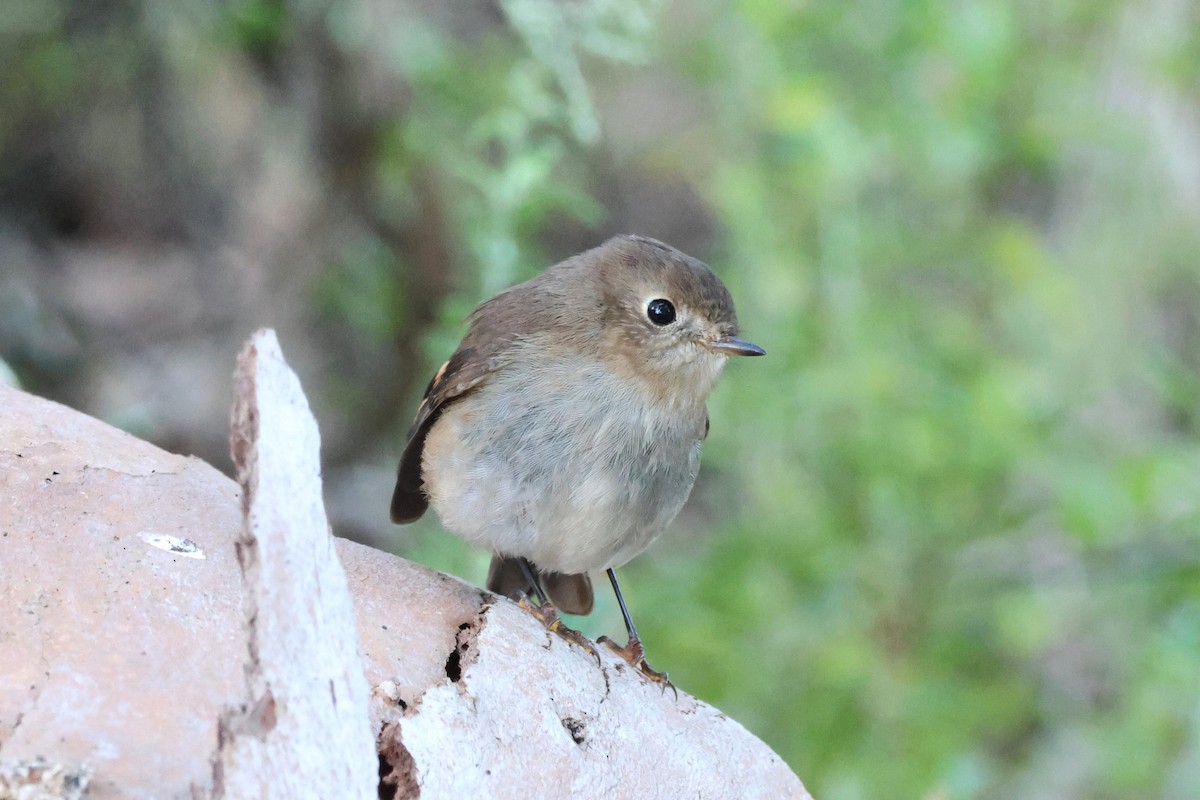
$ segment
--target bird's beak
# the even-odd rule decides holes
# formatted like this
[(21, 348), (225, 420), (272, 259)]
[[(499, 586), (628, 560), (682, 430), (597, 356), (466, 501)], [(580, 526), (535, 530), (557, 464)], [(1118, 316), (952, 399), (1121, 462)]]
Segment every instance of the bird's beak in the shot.
[(733, 356), (761, 356), (766, 354), (765, 350), (758, 346), (746, 341), (730, 336), (724, 336), (709, 343), (709, 348), (723, 354)]

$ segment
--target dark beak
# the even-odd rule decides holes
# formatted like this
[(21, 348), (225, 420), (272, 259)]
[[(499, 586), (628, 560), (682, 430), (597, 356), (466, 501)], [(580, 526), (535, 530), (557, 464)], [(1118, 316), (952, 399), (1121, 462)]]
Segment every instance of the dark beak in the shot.
[(761, 356), (766, 354), (765, 350), (758, 346), (751, 343), (734, 337), (727, 336), (713, 341), (709, 344), (710, 349), (731, 356)]

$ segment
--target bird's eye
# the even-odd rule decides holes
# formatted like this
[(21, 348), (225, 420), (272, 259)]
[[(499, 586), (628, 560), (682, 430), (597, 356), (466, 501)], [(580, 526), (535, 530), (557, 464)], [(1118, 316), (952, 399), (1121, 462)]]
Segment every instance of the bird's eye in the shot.
[(647, 316), (651, 322), (656, 325), (663, 326), (668, 325), (676, 320), (676, 310), (672, 303), (668, 300), (660, 298), (652, 300), (647, 304)]

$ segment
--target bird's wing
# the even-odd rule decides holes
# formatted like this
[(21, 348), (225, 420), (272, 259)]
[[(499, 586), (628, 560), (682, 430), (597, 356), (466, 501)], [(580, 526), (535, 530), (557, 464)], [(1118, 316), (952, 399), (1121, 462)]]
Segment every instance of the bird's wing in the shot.
[(422, 470), (422, 452), (427, 434), (433, 424), (448, 405), (461, 398), (484, 382), (495, 369), (496, 359), (480, 352), (477, 347), (462, 346), (442, 365), (430, 382), (414, 418), (398, 468), (397, 480), (390, 507), (391, 519), (398, 524), (416, 521), (428, 507), (428, 500), (423, 491)]
[(508, 351), (520, 338), (513, 331), (534, 332), (544, 323), (536, 304), (528, 299), (529, 284), (523, 284), (501, 293), (477, 308), (469, 319), (469, 330), (456, 351), (434, 376), (415, 415), (398, 468), (397, 481), (391, 504), (391, 519), (398, 523), (414, 522), (428, 508), (428, 500), (423, 490), (422, 453), (428, 432), (445, 409), (477, 388), (506, 363)]

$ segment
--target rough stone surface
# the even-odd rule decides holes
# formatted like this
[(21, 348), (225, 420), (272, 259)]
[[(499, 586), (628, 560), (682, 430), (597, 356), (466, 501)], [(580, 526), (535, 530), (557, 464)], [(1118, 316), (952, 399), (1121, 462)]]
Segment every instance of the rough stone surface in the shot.
[[(87, 765), (90, 797), (205, 797), (213, 793), (212, 766), (222, 709), (246, 702), (246, 597), (234, 547), (243, 525), (238, 486), (201, 461), (170, 454), (57, 404), (0, 386), (0, 760), (46, 758), (56, 763)], [(732, 720), (684, 693), (662, 692), (601, 648), (602, 662), (549, 633), (516, 606), (451, 578), (379, 551), (337, 539), (336, 545), (354, 601), (364, 674), (371, 689), (369, 720), (383, 761), (378, 777), (395, 797), (599, 797), (806, 798), (802, 784), (772, 751)]]
[(377, 756), (369, 719), (367, 686), (355, 631), (355, 614), (345, 575), (335, 550), (322, 498), (319, 433), (295, 373), (287, 366), (273, 331), (256, 332), (238, 359), (230, 444), (247, 515), (235, 547), (247, 590), (245, 624), (245, 691), (243, 704), (222, 714), (218, 730), (219, 751), (214, 758), (214, 796), (230, 798), (295, 798), (309, 796), (366, 800), (377, 796)]
[[(87, 763), (92, 767), (91, 797), (144, 797), (183, 796), (191, 783), (208, 786), (211, 770), (206, 757), (215, 749), (217, 712), (240, 697), (245, 642), (242, 620), (243, 588), (232, 544), (243, 524), (237, 485), (203, 462), (170, 454), (65, 407), (0, 386), (0, 759), (46, 757), (56, 762)], [(200, 551), (186, 555), (163, 548), (167, 537), (193, 540)]]

